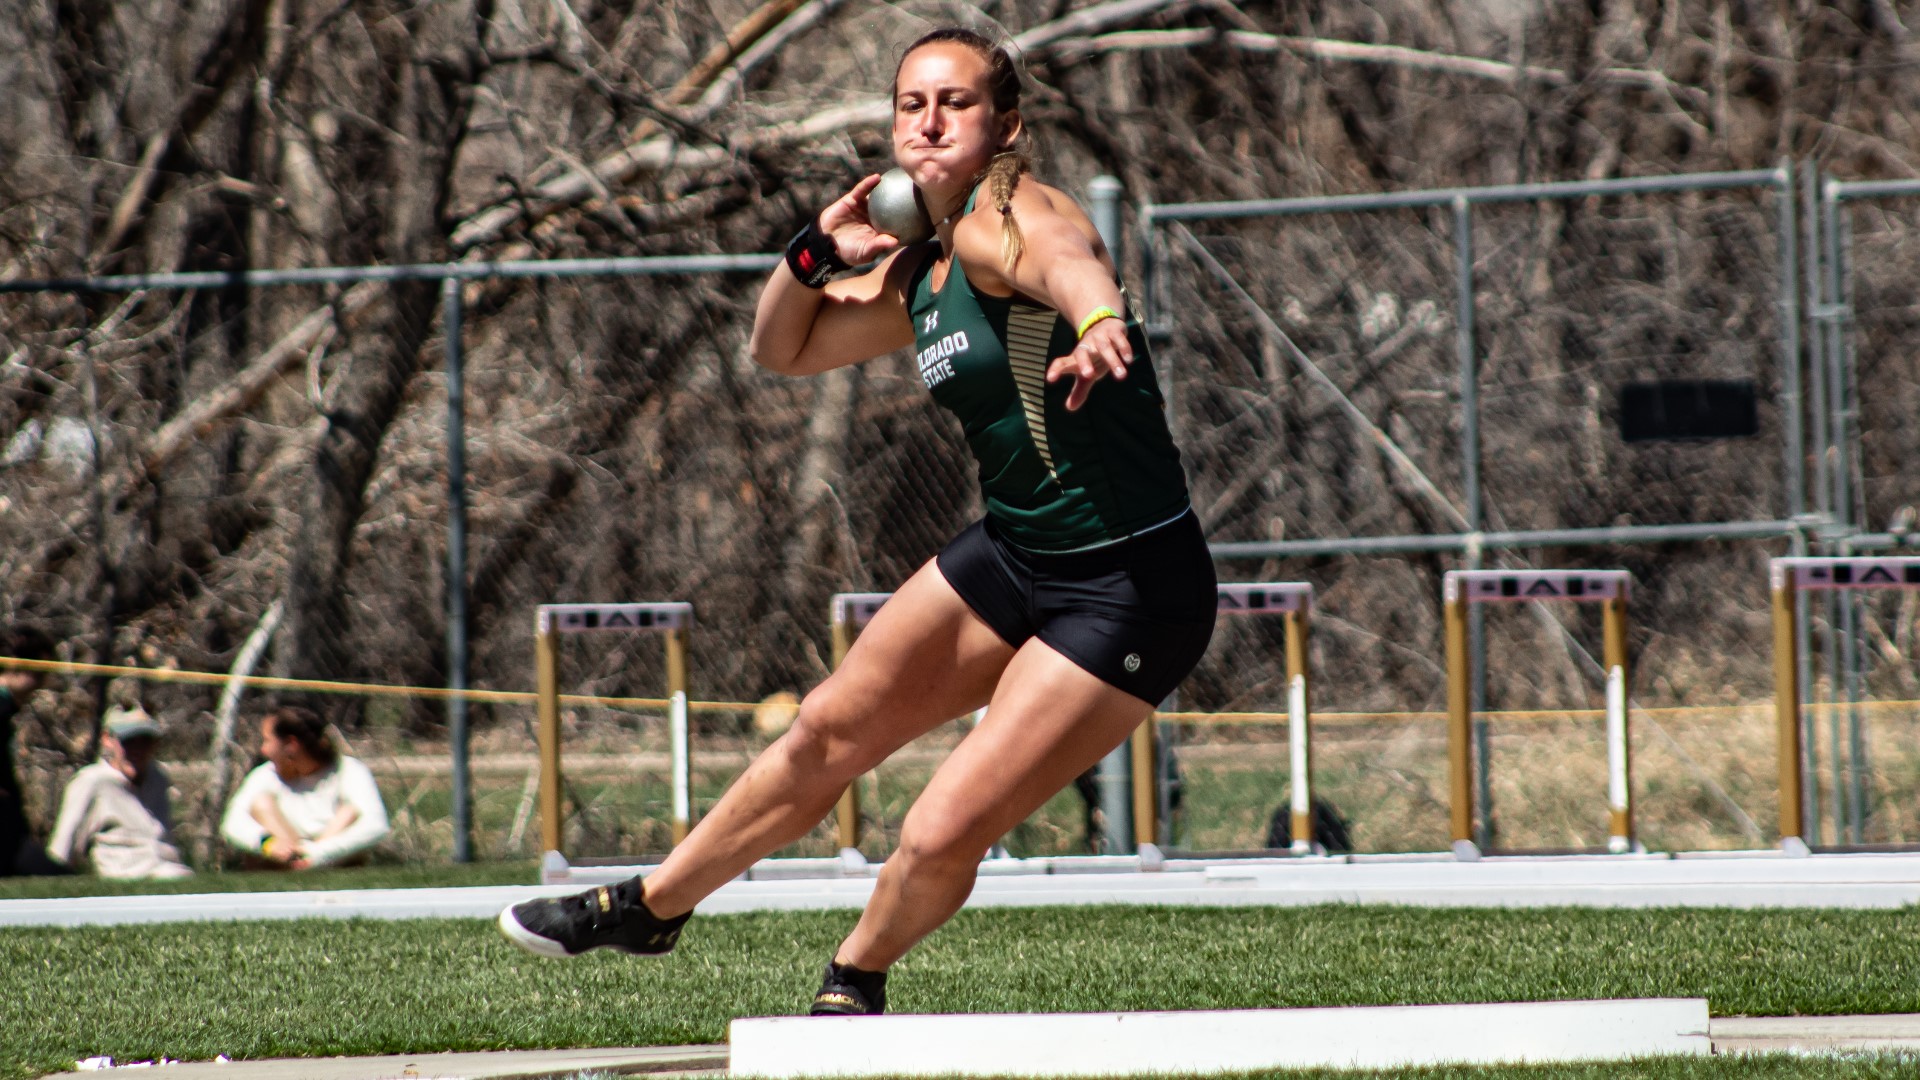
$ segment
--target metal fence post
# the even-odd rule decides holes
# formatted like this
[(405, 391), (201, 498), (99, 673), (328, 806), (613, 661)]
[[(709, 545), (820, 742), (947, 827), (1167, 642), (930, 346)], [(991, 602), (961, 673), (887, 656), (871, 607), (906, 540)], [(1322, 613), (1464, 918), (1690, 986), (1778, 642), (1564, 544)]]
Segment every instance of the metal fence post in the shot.
[(462, 346), (462, 281), (449, 277), (441, 281), (447, 410), (448, 551), (446, 568), (448, 689), (452, 691), (447, 704), (451, 752), (451, 806), (454, 862), (465, 863), (473, 860), (467, 689), (469, 676), (467, 567), (466, 562), (466, 518), (467, 512), (464, 425), (464, 380)]
[[(1134, 849), (1131, 745), (1123, 743), (1105, 756), (1097, 765), (1097, 786), (1102, 817), (1103, 851), (1108, 854), (1126, 853)], [(1100, 175), (1092, 179), (1088, 186), (1092, 220), (1117, 267), (1121, 259), (1121, 229), (1119, 202), (1124, 188), (1119, 180), (1109, 175)], [(1131, 311), (1128, 316), (1144, 321), (1143, 312)]]
[[(1471, 202), (1464, 194), (1452, 199), (1456, 256), (1456, 349), (1459, 367), (1462, 420), (1461, 446), (1462, 460), (1463, 512), (1469, 537), (1476, 537), (1484, 525), (1480, 484), (1480, 451), (1475, 330), (1475, 300), (1473, 228)], [(1483, 716), (1487, 706), (1485, 613), (1482, 609), (1472, 605), (1467, 609), (1474, 758), (1476, 843), (1484, 850), (1492, 845), (1494, 833), (1490, 793), (1489, 726)], [(1467, 570), (1483, 568), (1482, 544), (1470, 541), (1464, 555)]]
[[(1823, 271), (1826, 350), (1830, 445), (1824, 465), (1831, 470), (1832, 514), (1844, 534), (1854, 528), (1850, 469), (1853, 420), (1845, 361), (1844, 301), (1841, 290), (1841, 213), (1834, 180), (1825, 180), (1820, 187), (1825, 258)], [(1843, 699), (1847, 706), (1844, 745), (1841, 715), (1836, 711), (1832, 718), (1835, 789), (1836, 835), (1851, 843), (1860, 844), (1863, 806), (1860, 771), (1861, 732), (1858, 709), (1858, 602), (1852, 593), (1837, 594), (1839, 658), (1830, 678), (1830, 697), (1837, 707)], [(1834, 554), (1851, 554), (1843, 541)]]
[(1779, 410), (1783, 427), (1783, 485), (1785, 489), (1784, 518), (1791, 519), (1805, 513), (1804, 451), (1802, 429), (1802, 400), (1799, 363), (1800, 349), (1797, 252), (1793, 168), (1792, 159), (1783, 159), (1779, 167), (1780, 183), (1776, 193), (1780, 340)]

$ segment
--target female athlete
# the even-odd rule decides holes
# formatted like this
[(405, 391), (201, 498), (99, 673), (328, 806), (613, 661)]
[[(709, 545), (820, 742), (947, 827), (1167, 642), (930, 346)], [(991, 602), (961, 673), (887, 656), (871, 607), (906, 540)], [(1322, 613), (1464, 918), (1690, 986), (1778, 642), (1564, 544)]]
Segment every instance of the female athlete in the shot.
[[(828, 814), (847, 785), (917, 736), (986, 704), (987, 715), (942, 764), (905, 818), (898, 848), (884, 864), (862, 918), (831, 959), (814, 1014), (877, 1014), (884, 1010), (887, 969), (964, 904), (989, 846), (1124, 740), (1196, 664), (1212, 635), (1216, 584), (1140, 329), (1128, 314), (1113, 262), (1086, 214), (1067, 196), (1027, 175), (1018, 73), (1005, 51), (973, 31), (943, 28), (918, 39), (903, 55), (892, 92), (894, 157), (916, 182), (937, 225), (935, 240), (906, 247), (869, 224), (865, 200), (880, 178), (870, 175), (826, 208), (795, 237), (759, 299), (751, 349), (757, 362), (783, 375), (808, 376), (912, 346), (932, 397), (959, 417), (978, 465), (987, 513), (912, 576), (877, 613), (840, 668), (805, 698), (793, 727), (750, 766), (670, 856), (644, 879), (508, 908), (498, 921), (509, 938), (542, 955), (571, 956), (597, 946), (650, 955), (669, 951), (695, 904), (764, 856), (803, 837)], [(878, 259), (871, 271), (829, 281), (834, 273)]]

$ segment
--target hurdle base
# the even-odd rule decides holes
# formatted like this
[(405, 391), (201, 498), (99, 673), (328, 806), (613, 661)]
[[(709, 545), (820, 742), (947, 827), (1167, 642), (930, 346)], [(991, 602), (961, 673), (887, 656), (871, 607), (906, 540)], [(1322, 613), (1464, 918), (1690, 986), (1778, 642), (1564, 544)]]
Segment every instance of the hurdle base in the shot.
[(1067, 1014), (897, 1015), (870, 1017), (785, 1017), (734, 1020), (729, 1031), (731, 1075), (788, 1078), (934, 1075), (1084, 1077), (1323, 1067), (1387, 1068), (1451, 1063), (1556, 1062), (1619, 1060), (1655, 1055), (1710, 1055), (1708, 1002), (1696, 998), (1211, 1011)]
[(1480, 861), (1482, 854), (1481, 849), (1472, 840), (1453, 840), (1451, 847), (1452, 854), (1457, 861), (1466, 862)]
[(1806, 857), (1812, 854), (1811, 849), (1804, 839), (1798, 836), (1783, 836), (1778, 847), (1782, 853), (1789, 857)]

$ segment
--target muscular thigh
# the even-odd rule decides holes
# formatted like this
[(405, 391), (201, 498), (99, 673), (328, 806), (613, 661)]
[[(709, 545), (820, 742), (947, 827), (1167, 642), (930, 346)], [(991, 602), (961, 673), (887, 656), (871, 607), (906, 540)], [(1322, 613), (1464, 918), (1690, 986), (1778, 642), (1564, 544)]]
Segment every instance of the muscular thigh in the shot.
[(808, 697), (803, 711), (809, 723), (822, 726), (883, 756), (928, 730), (985, 705), (1015, 651), (975, 615), (944, 578), (931, 560), (895, 592), (856, 639), (840, 667)]

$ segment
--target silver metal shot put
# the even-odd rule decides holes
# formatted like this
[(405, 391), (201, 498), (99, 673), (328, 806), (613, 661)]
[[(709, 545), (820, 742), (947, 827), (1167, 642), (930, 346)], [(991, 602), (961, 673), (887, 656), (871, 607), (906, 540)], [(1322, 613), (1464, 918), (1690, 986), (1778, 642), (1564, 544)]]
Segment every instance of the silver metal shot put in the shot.
[(868, 219), (877, 231), (896, 237), (903, 244), (919, 243), (934, 236), (934, 227), (917, 186), (902, 168), (894, 168), (885, 173), (869, 194), (867, 201)]

